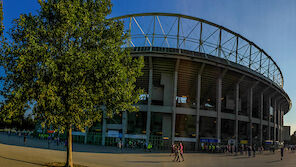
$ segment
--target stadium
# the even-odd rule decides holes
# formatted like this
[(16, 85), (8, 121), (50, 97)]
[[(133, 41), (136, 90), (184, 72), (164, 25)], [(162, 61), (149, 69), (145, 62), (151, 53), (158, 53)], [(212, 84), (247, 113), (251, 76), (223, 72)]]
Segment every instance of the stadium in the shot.
[[(115, 115), (112, 119), (104, 118), (100, 126), (101, 132), (101, 138), (99, 142), (103, 145), (109, 145), (119, 139), (126, 143), (132, 140), (152, 143), (155, 148), (164, 149), (174, 142), (182, 141), (187, 149), (198, 150), (203, 143), (216, 145), (221, 144), (243, 144), (259, 146), (272, 143), (282, 142), (283, 117), (291, 108), (291, 100), (283, 88), (284, 82), (283, 75), (277, 64), (264, 50), (248, 39), (220, 25), (198, 18), (179, 14), (157, 13), (146, 13), (129, 15), (113, 18), (124, 22), (125, 30), (129, 37), (124, 47), (130, 48), (132, 57), (144, 56), (145, 64), (143, 71), (143, 75), (138, 79), (136, 84), (138, 88), (142, 88), (146, 93), (141, 95), (139, 105), (139, 112), (135, 113), (124, 112), (120, 115)], [(94, 141), (93, 136), (89, 133), (87, 139)]]

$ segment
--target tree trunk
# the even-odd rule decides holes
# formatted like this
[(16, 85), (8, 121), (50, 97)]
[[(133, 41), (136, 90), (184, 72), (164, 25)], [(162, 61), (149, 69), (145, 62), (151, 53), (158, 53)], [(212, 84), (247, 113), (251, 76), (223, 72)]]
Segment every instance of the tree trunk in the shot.
[(67, 156), (66, 167), (73, 167), (72, 152), (72, 127), (70, 126), (68, 127), (67, 138)]

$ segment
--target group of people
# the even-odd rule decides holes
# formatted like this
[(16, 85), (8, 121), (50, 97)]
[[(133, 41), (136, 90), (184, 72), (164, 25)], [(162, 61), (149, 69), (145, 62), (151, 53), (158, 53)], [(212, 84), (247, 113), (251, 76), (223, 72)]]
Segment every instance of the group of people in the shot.
[(201, 148), (202, 152), (212, 152), (210, 153), (220, 152), (220, 147), (213, 144), (208, 144), (208, 145), (204, 143), (201, 143)]
[(173, 144), (171, 147), (171, 152), (170, 156), (173, 156), (174, 154), (174, 158), (173, 161), (176, 162), (181, 162), (181, 157), (183, 162), (184, 161), (184, 157), (183, 155), (184, 151), (184, 147), (182, 143), (183, 142), (181, 142), (177, 144)]
[[(140, 149), (143, 148), (147, 151), (151, 152), (152, 148), (152, 144), (151, 142), (147, 143), (148, 142), (144, 143), (143, 141), (138, 142), (140, 141), (134, 141), (130, 140), (126, 143), (125, 148), (129, 148), (132, 149), (136, 148)], [(124, 146), (122, 140), (119, 140), (117, 144), (117, 146), (121, 151)]]

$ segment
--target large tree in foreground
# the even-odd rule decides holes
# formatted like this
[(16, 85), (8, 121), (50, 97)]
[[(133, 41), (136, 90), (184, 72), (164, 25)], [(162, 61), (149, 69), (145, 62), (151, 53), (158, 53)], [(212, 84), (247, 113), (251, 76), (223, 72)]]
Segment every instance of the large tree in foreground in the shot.
[(33, 106), (33, 112), (35, 119), (39, 119), (43, 125), (50, 126), (60, 130), (66, 130), (68, 138), (67, 157), (67, 166), (72, 166), (72, 140), (71, 131), (73, 127), (82, 129), (101, 119), (103, 109), (109, 115), (123, 111), (135, 111), (138, 109), (133, 106), (139, 99), (140, 90), (135, 90), (135, 82), (137, 77), (141, 75), (141, 69), (143, 66), (143, 58), (132, 58), (129, 54), (127, 50), (121, 49), (126, 37), (123, 32), (123, 24), (118, 21), (107, 19), (105, 18), (111, 13), (111, 0), (38, 0), (41, 8), (37, 15), (22, 15), (14, 21), (14, 26), (10, 31), (11, 41), (6, 43), (2, 44), (3, 53), (1, 58), (6, 73), (4, 90), (1, 92), (5, 97), (1, 112), (10, 117), (16, 114), (22, 113), (28, 108)]

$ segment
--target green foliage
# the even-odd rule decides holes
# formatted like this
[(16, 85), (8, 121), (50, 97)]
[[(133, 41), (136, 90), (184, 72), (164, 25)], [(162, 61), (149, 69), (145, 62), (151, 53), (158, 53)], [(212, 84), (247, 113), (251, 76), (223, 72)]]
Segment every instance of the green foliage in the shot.
[(102, 111), (104, 108), (109, 116), (122, 111), (137, 111), (137, 109), (133, 104), (137, 103), (142, 90), (136, 90), (135, 85), (136, 78), (142, 75), (141, 70), (144, 64), (143, 58), (133, 58), (129, 55), (129, 51), (121, 48), (127, 37), (124, 35), (122, 22), (105, 18), (111, 13), (111, 4), (110, 0), (49, 0), (45, 1), (39, 0), (41, 8), (37, 15), (28, 14), (24, 14), (14, 21), (14, 25), (9, 34), (13, 42), (7, 42), (2, 44), (2, 65), (5, 69), (6, 75), (2, 80), (4, 80), (4, 89), (1, 93), (6, 99), (2, 107), (1, 113), (9, 119), (16, 114), (23, 114), (25, 110), (33, 106), (33, 115), (42, 122), (42, 125), (52, 126), (57, 129), (64, 130), (68, 125), (73, 125), (82, 130), (85, 126), (90, 126), (95, 122), (100, 120), (102, 116)]

